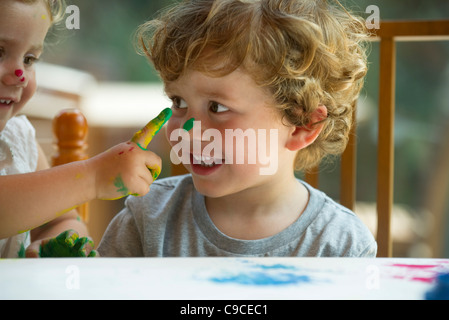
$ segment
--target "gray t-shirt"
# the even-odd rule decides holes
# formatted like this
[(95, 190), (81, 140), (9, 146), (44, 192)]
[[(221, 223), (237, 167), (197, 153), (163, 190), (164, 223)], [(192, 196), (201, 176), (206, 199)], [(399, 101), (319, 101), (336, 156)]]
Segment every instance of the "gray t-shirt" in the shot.
[(307, 188), (310, 194), (308, 205), (302, 214), (293, 224), (274, 236), (257, 240), (243, 240), (232, 238), (224, 234), (214, 225), (207, 212), (203, 195), (197, 192), (190, 175), (185, 175), (158, 180), (151, 185), (151, 191), (144, 197), (128, 197), (125, 203), (125, 207), (113, 220), (108, 227), (100, 244), (98, 250), (102, 257), (194, 257), (221, 256), (246, 256), (261, 257), (266, 256), (295, 257), (376, 257), (377, 245), (372, 234), (353, 212), (338, 204), (320, 191), (301, 181)]

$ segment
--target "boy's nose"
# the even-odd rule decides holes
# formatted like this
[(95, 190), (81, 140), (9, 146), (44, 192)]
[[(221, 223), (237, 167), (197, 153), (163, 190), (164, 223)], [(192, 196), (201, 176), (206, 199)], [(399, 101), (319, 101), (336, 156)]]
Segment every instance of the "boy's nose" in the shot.
[(195, 121), (196, 124), (201, 123), (201, 128), (203, 132), (206, 129), (211, 125), (209, 116), (208, 115), (207, 111), (204, 110), (199, 108), (198, 109), (192, 108), (188, 108), (188, 112), (184, 115), (183, 123), (181, 123), (181, 128), (185, 129), (187, 131), (191, 132)]
[(202, 137), (204, 131), (209, 128), (209, 123), (205, 117), (201, 117), (201, 115), (197, 115), (197, 117), (191, 116), (188, 117), (186, 121), (182, 124), (181, 128), (189, 132), (189, 133), (192, 137), (194, 130), (197, 134), (200, 133)]

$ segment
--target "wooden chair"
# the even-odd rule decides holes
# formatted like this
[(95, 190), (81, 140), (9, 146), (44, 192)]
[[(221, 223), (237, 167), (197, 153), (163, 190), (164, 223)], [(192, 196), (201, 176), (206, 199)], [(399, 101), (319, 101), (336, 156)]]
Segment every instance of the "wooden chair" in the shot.
[[(379, 121), (378, 130), (377, 207), (377, 229), (378, 257), (392, 257), (391, 216), (393, 204), (394, 170), (394, 135), (396, 55), (395, 45), (397, 41), (414, 41), (449, 40), (449, 20), (441, 20), (439, 21), (382, 21), (379, 29), (373, 31), (372, 41), (380, 41), (380, 65), (379, 102), (378, 115)], [(355, 141), (356, 123), (354, 123), (347, 148), (343, 154), (341, 160), (340, 203), (354, 211), (355, 208), (356, 196), (356, 145)], [(318, 169), (315, 169), (304, 179), (316, 187), (318, 186)]]
[[(85, 160), (89, 157), (86, 152), (87, 146), (87, 142), (88, 125), (86, 119), (79, 109), (66, 109), (58, 113), (53, 120), (53, 132), (55, 139), (56, 152), (52, 157), (52, 166), (56, 166), (76, 161)], [(88, 205), (87, 203), (77, 208), (77, 209), (83, 221), (88, 222)]]
[[(37, 92), (25, 108), (24, 113), (29, 118), (36, 130), (37, 139), (52, 166), (64, 164), (69, 162), (87, 159), (87, 134), (88, 128), (86, 119), (80, 111), (83, 99), (87, 91), (96, 85), (94, 77), (88, 73), (81, 71), (60, 66), (44, 63), (39, 63), (36, 68), (39, 79)], [(77, 208), (84, 221), (88, 221), (88, 204)]]

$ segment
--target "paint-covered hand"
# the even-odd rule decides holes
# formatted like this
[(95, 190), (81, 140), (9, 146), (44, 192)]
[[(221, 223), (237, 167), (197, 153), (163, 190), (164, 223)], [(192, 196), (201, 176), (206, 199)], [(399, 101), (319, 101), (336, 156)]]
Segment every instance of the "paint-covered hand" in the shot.
[[(43, 258), (70, 257), (94, 257), (98, 254), (94, 249), (94, 244), (91, 238), (85, 237), (79, 237), (78, 233), (73, 230), (67, 230), (58, 235), (57, 237), (43, 240), (40, 243), (38, 257)], [(26, 255), (29, 257), (31, 255)]]
[(131, 195), (144, 195), (149, 192), (149, 187), (157, 178), (161, 172), (162, 162), (159, 156), (152, 152), (146, 149), (152, 139), (167, 121), (172, 114), (170, 109), (165, 109), (142, 129), (135, 134), (130, 141), (118, 145), (103, 153), (91, 159), (95, 166), (94, 170), (96, 177), (96, 197), (100, 199), (114, 200)]

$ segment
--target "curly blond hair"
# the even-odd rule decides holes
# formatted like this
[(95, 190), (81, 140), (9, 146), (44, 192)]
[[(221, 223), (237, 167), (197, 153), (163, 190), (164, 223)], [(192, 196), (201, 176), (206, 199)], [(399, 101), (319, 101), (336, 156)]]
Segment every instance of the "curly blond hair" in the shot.
[(347, 143), (352, 122), (353, 107), (361, 89), (367, 70), (366, 54), (364, 44), (368, 35), (363, 19), (353, 16), (337, 1), (332, 4), (324, 0), (185, 0), (161, 13), (159, 17), (140, 26), (136, 33), (139, 52), (147, 56), (165, 83), (173, 82), (189, 68), (215, 76), (223, 76), (240, 67), (250, 74), (257, 84), (271, 92), (285, 120), (296, 126), (311, 125), (310, 117), (320, 104), (327, 107), (328, 116), (323, 122), (323, 129), (315, 142), (298, 153), (295, 160), (295, 170), (306, 170), (314, 167), (327, 155), (337, 155), (343, 152)]

